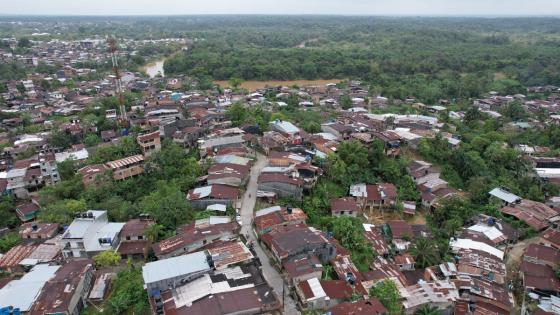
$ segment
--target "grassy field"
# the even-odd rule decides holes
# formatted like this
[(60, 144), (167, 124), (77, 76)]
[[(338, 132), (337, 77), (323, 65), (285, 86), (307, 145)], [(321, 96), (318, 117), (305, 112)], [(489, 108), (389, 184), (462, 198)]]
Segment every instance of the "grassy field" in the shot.
[[(302, 86), (318, 86), (325, 85), (329, 83), (337, 83), (342, 80), (336, 79), (331, 80), (302, 80), (280, 81), (246, 81), (241, 84), (240, 87), (249, 90), (254, 90), (267, 87), (286, 86), (291, 86), (295, 85)], [(222, 87), (229, 87), (229, 81), (214, 81), (214, 83), (219, 85)]]

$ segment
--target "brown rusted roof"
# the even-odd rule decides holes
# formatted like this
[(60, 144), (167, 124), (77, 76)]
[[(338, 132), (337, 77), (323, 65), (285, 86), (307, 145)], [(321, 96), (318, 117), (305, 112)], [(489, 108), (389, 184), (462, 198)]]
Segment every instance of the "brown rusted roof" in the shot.
[(387, 311), (383, 305), (376, 298), (371, 298), (366, 300), (361, 300), (354, 302), (347, 302), (341, 303), (330, 309), (330, 315), (375, 315), (386, 314)]

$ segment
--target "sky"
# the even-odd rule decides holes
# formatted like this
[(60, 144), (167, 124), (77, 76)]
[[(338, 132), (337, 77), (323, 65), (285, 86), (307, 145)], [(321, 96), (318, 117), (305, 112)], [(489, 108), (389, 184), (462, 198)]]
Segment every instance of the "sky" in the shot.
[(220, 14), (324, 14), (347, 15), (386, 15), (473, 16), (560, 16), (560, 0), (0, 0), (0, 15), (163, 15)]

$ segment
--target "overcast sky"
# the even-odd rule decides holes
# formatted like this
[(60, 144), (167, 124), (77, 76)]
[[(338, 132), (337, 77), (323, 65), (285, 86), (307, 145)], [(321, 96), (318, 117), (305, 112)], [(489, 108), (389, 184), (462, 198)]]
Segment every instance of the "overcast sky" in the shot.
[(49, 15), (176, 15), (199, 14), (331, 14), (354, 15), (503, 15), (525, 16), (530, 15), (560, 15), (560, 0), (0, 0), (0, 14)]

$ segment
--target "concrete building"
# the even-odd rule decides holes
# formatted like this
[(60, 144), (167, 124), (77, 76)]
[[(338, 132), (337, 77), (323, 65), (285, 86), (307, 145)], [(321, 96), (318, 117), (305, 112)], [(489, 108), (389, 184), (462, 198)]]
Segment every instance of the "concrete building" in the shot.
[(144, 166), (143, 168), (144, 160), (144, 156), (140, 155), (136, 155), (128, 157), (119, 160), (108, 162), (104, 165), (112, 171), (114, 180), (124, 180), (144, 173)]
[(186, 283), (195, 279), (213, 269), (211, 258), (204, 252), (197, 252), (191, 254), (174, 257), (153, 262), (148, 263), (142, 267), (143, 278), (149, 294), (156, 290), (162, 291), (176, 288)]
[(155, 131), (147, 134), (137, 136), (137, 141), (141, 149), (144, 156), (145, 157), (151, 156), (154, 152), (161, 150), (161, 140), (159, 131)]
[(120, 233), (125, 223), (116, 223), (108, 222), (107, 211), (92, 210), (82, 213), (78, 213), (73, 221), (62, 236), (60, 243), (63, 250), (63, 255), (65, 259), (76, 258), (84, 258), (91, 257), (100, 252), (111, 249), (117, 248), (120, 242)]
[(54, 277), (49, 280), (43, 287), (40, 294), (28, 315), (42, 315), (46, 314), (69, 315), (79, 315), (81, 311), (86, 307), (86, 302), (87, 296), (93, 284), (94, 276), (93, 260), (85, 259), (73, 260), (61, 266), (57, 271)]

